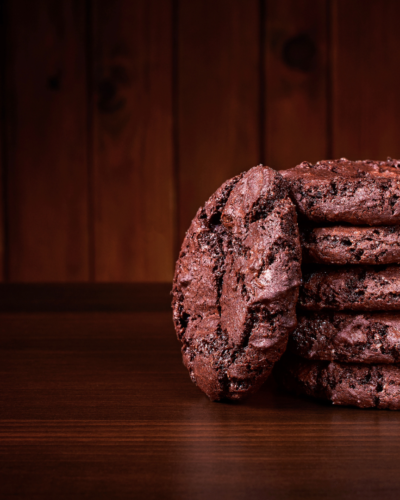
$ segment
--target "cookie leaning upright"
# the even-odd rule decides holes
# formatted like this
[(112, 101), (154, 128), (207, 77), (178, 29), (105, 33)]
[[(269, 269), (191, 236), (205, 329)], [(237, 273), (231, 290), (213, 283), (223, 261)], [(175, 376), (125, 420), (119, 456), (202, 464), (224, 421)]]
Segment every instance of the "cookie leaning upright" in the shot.
[(258, 166), (224, 183), (198, 211), (185, 237), (176, 266), (173, 288), (173, 317), (177, 335), (182, 344), (183, 361), (196, 385), (206, 393), (211, 400), (238, 399), (258, 389), (271, 372), (274, 364), (285, 350), (289, 334), (296, 325), (295, 309), (301, 277), (300, 265), (301, 255), (295, 208), (289, 198), (287, 185), (281, 175), (269, 168)]

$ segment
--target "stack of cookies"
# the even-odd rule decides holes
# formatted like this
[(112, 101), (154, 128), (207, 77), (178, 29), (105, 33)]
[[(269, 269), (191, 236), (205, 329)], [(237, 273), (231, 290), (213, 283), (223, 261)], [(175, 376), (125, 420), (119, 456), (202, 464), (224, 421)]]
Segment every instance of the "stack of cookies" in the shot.
[(400, 174), (399, 161), (389, 159), (385, 162), (336, 160), (320, 162), (314, 165), (305, 162), (298, 166), (282, 173), (290, 185), (291, 195), (298, 212), (303, 255), (303, 284), (300, 290), (297, 328), (290, 337), (288, 350), (276, 373), (285, 387), (296, 392), (331, 401), (336, 404), (381, 408), (400, 409)]

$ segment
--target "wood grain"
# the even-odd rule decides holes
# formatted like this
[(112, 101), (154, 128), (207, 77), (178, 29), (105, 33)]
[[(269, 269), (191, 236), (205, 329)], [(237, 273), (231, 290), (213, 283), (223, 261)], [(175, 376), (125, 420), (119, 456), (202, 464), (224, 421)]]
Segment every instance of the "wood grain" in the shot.
[[(6, 267), (4, 246), (5, 242), (4, 208), (5, 204), (4, 195), (5, 195), (4, 186), (4, 128), (3, 112), (2, 114), (4, 103), (3, 82), (0, 76), (0, 283), (4, 280), (5, 271)], [(3, 61), (1, 57), (1, 46), (0, 49), (0, 66)], [(0, 17), (0, 30), (1, 30), (2, 25)], [(0, 5), (0, 16), (1, 18), (1, 3)], [(0, 37), (0, 43), (2, 41)]]
[(335, 407), (283, 393), (271, 380), (259, 393), (240, 404), (211, 403), (190, 381), (186, 369), (182, 366), (178, 343), (173, 332), (170, 313), (97, 313), (70, 314), (0, 314), (2, 333), (0, 340), (0, 475), (1, 493), (4, 498), (83, 498), (202, 498), (343, 499), (397, 499), (400, 482), (398, 459), (400, 451), (399, 416), (396, 412)]
[(6, 29), (5, 6), (4, 1), (0, 1), (0, 69), (1, 67), (0, 76), (0, 282), (4, 281), (6, 268), (5, 255), (5, 226), (4, 222), (5, 192), (4, 188), (5, 166), (5, 103), (6, 99), (5, 84), (6, 56)]
[(32, 283), (1, 283), (0, 288), (0, 311), (13, 312), (47, 312), (110, 311), (129, 312), (138, 311), (171, 311), (171, 283), (54, 283), (50, 284)]
[[(3, 173), (2, 150), (2, 146), (1, 135), (0, 138), (0, 282), (4, 281), (4, 274), (6, 263), (5, 263), (4, 240), (4, 198), (3, 177)], [(1, 133), (1, 123), (0, 121), (0, 135)]]
[(87, 160), (87, 113), (85, 43), (85, 2), (62, 0), (16, 0), (7, 4), (8, 41), (7, 69), (7, 144), (9, 255), (9, 276), (12, 281), (81, 281), (88, 278)]
[(399, 65), (397, 55), (400, 49), (400, 35), (397, 25), (397, 20), (400, 15), (400, 4), (394, 0), (384, 2), (364, 1), (361, 7), (358, 3), (335, 0), (333, 4), (333, 22), (332, 31), (334, 51), (333, 79), (333, 141), (335, 157), (347, 157), (352, 160), (369, 158), (374, 159), (384, 159), (388, 156), (400, 158), (400, 143), (399, 139), (400, 127), (398, 119), (400, 112), (400, 96), (398, 90)]
[(195, 212), (223, 181), (263, 160), (276, 169), (288, 168), (303, 160), (315, 161), (325, 157), (373, 158), (400, 157), (397, 117), (400, 113), (400, 100), (397, 89), (397, 54), (400, 44), (396, 21), (400, 13), (399, 4), (396, 0), (355, 2), (340, 0), (248, 0), (190, 1), (176, 0), (106, 0), (101, 2), (56, 0), (0, 0), (0, 85), (4, 83), (0, 119), (0, 194), (0, 240), (0, 273), (0, 277), (15, 282), (59, 282), (93, 280), (104, 282), (164, 282), (172, 279), (174, 257)]
[(305, 160), (313, 162), (326, 158), (329, 154), (329, 139), (327, 80), (328, 74), (328, 16), (326, 0), (303, 0), (299, 1), (287, 0), (280, 1), (266, 0), (266, 46), (265, 50), (266, 96), (266, 155), (268, 164), (275, 169), (291, 168)]
[(259, 34), (258, 2), (254, 0), (243, 2), (239, 0), (204, 0), (200, 2), (179, 1), (178, 24), (178, 113), (178, 131), (179, 189), (178, 193), (179, 209), (179, 245), (197, 210), (225, 180), (261, 162), (258, 127), (259, 123)]
[(173, 202), (172, 97), (172, 10), (170, 1), (140, 0), (133, 2), (129, 0), (94, 2), (94, 72), (95, 100), (93, 109), (94, 149), (95, 281), (168, 281), (172, 280), (173, 258)]

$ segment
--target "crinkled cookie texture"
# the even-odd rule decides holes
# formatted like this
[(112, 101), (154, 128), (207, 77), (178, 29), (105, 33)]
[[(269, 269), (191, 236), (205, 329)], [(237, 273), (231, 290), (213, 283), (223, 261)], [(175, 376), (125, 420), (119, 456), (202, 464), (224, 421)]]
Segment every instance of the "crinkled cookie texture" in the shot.
[(363, 311), (400, 311), (400, 266), (394, 265), (387, 266), (354, 266), (342, 267), (316, 266), (309, 268), (305, 267), (303, 271), (303, 284), (300, 290), (299, 301), (299, 306), (303, 309), (316, 311), (324, 309), (340, 311), (344, 310)]
[(362, 408), (372, 408), (400, 410), (400, 367), (396, 365), (387, 365), (349, 364), (336, 362), (304, 360), (286, 353), (277, 366), (276, 375), (279, 382), (288, 390), (296, 393), (330, 401), (334, 404), (339, 405), (354, 406)]
[(370, 160), (360, 161), (351, 161), (343, 159), (321, 161), (313, 165), (305, 161), (294, 168), (281, 172), (289, 183), (292, 197), (300, 214), (311, 221), (320, 222), (345, 222), (357, 225), (391, 225), (400, 224), (400, 161), (388, 158), (387, 162)]
[(307, 359), (337, 361), (351, 363), (366, 363), (385, 364), (400, 363), (400, 313), (392, 312), (352, 313), (348, 312), (299, 312), (298, 317), (298, 325), (290, 337), (288, 347), (289, 351)]
[(391, 226), (363, 227), (340, 226), (305, 229), (301, 231), (301, 241), (303, 253), (303, 262), (310, 263), (333, 264), (339, 265), (352, 264), (391, 264), (400, 262), (400, 226)]
[(257, 390), (269, 375), (275, 362), (279, 359), (286, 347), (289, 333), (297, 326), (295, 309), (301, 277), (301, 253), (295, 208), (289, 198), (287, 185), (281, 175), (269, 168), (258, 166), (224, 183), (197, 213), (185, 237), (176, 266), (172, 295), (173, 317), (177, 336), (182, 344), (183, 362), (188, 369), (192, 380), (211, 400), (238, 399)]

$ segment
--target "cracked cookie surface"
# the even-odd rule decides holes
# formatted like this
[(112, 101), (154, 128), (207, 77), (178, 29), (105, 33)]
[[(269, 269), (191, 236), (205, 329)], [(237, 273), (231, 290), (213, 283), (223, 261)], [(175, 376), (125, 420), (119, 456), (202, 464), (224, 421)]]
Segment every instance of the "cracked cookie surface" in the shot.
[(301, 230), (301, 241), (303, 253), (303, 262), (340, 265), (353, 264), (391, 264), (400, 262), (400, 226), (355, 227), (343, 226), (333, 226), (335, 227), (313, 228)]
[(324, 309), (340, 311), (344, 310), (363, 311), (391, 311), (400, 310), (400, 266), (395, 265), (381, 266), (356, 266), (340, 267), (320, 266), (303, 267), (303, 284), (300, 290), (299, 299), (299, 305), (301, 309), (317, 311)]
[(374, 365), (362, 364), (350, 364), (335, 362), (305, 360), (289, 354), (285, 355), (276, 367), (276, 378), (286, 389), (297, 394), (306, 395), (320, 399), (330, 401), (334, 404), (339, 405), (354, 406), (362, 408), (372, 408), (400, 410), (400, 366), (379, 364)]
[(287, 184), (278, 173), (266, 167), (258, 166), (224, 183), (198, 211), (185, 237), (176, 266), (172, 294), (173, 317), (177, 336), (182, 345), (183, 362), (188, 369), (192, 380), (212, 400), (239, 399), (258, 389), (270, 373), (275, 362), (279, 359), (286, 347), (289, 334), (297, 324), (295, 308), (301, 277), (301, 254), (295, 207), (288, 197)]
[(299, 312), (298, 317), (298, 325), (289, 338), (288, 350), (306, 359), (323, 360), (357, 363), (400, 363), (400, 313), (384, 312), (360, 313), (338, 312), (325, 312)]
[(356, 225), (392, 225), (400, 223), (400, 161), (389, 159), (385, 162), (368, 160), (360, 161), (350, 161), (343, 158), (338, 160), (327, 160), (312, 164), (304, 162), (294, 168), (281, 172), (289, 183), (292, 198), (300, 214), (306, 219), (316, 222), (344, 222)]

